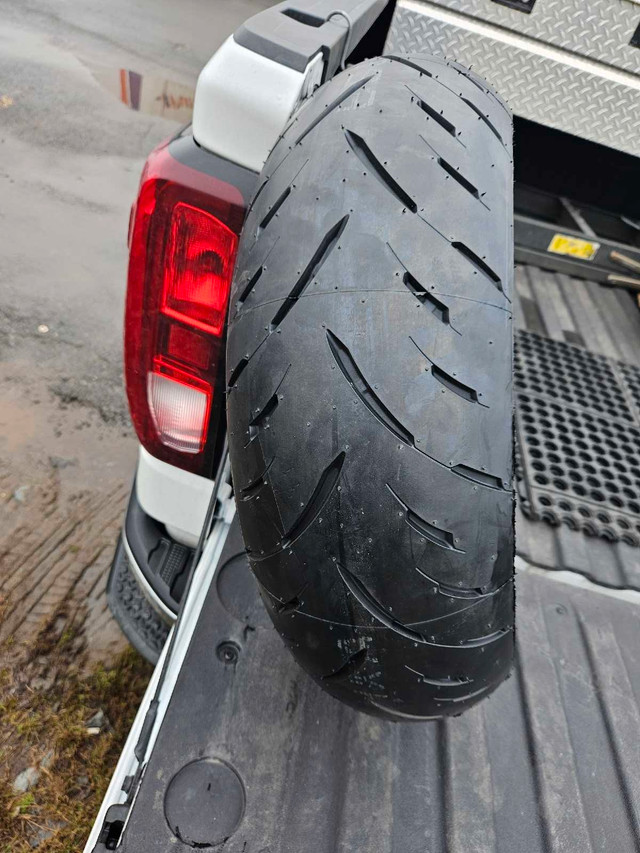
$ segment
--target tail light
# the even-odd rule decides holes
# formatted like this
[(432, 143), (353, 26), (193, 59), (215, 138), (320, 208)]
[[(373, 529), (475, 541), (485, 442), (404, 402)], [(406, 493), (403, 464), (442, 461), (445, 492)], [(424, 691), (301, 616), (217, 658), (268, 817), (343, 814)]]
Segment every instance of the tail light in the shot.
[(125, 377), (132, 420), (142, 445), (154, 456), (195, 473), (206, 474), (211, 465), (212, 452), (207, 442), (214, 417), (220, 417), (223, 410), (222, 376), (225, 321), (239, 233), (244, 215), (244, 201), (237, 188), (177, 161), (166, 144), (152, 152), (144, 168), (138, 198), (132, 212), (129, 237), (130, 251), (125, 322)]

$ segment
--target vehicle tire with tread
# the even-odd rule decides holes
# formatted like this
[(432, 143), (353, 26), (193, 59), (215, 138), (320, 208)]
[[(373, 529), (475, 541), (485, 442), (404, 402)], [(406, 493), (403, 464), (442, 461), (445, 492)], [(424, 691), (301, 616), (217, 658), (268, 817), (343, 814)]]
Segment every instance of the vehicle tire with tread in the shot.
[(230, 306), (227, 363), (229, 444), (238, 513), (252, 569), (273, 622), (300, 664), (331, 694), (364, 711), (397, 720), (419, 720), (458, 714), (491, 692), (510, 672), (514, 633), (512, 445), (512, 119), (504, 104), (477, 76), (457, 64), (430, 57), (382, 57), (353, 66), (316, 91), (292, 119), (267, 161), (241, 237)]

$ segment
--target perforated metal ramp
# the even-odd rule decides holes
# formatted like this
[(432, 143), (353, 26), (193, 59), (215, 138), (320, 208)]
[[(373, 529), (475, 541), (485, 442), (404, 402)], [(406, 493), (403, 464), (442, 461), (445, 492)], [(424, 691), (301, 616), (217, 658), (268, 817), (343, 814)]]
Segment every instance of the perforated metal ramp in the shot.
[[(125, 832), (123, 849), (132, 853), (190, 850), (178, 837), (233, 853), (396, 853), (553, 853), (603, 851), (630, 853), (640, 847), (640, 595), (627, 602), (608, 592), (579, 589), (540, 572), (526, 571), (518, 575), (518, 665), (515, 673), (494, 695), (463, 716), (440, 723), (391, 724), (360, 715), (324, 694), (297, 666), (268, 622), (246, 562), (236, 528), (227, 543), (216, 588), (211, 590)], [(216, 761), (193, 766), (216, 767), (234, 782), (223, 797), (211, 797), (206, 774), (183, 791), (199, 817), (170, 828), (165, 812), (168, 790), (180, 769), (205, 757)], [(215, 651), (229, 642), (237, 645), (237, 662), (227, 664)]]
[[(624, 381), (632, 393), (625, 401), (637, 418), (639, 397), (634, 391), (636, 371), (640, 366), (640, 313), (633, 297), (628, 292), (530, 266), (517, 266), (516, 271), (516, 297), (514, 301), (514, 317), (517, 330), (550, 339), (546, 347), (552, 353), (555, 341), (560, 348), (566, 345), (590, 352), (592, 357), (585, 357), (588, 366), (593, 360), (606, 375), (608, 368), (600, 357), (631, 365), (631, 370), (623, 370)], [(630, 545), (621, 535), (613, 542), (572, 529), (563, 522), (556, 527), (528, 519), (521, 510), (522, 503), (516, 510), (518, 552), (533, 563), (552, 571), (565, 569), (582, 574), (599, 584), (612, 587), (640, 589), (640, 548)], [(585, 411), (605, 419), (618, 419), (617, 388), (595, 388), (591, 389), (588, 380), (578, 393), (569, 388), (572, 398), (569, 402), (560, 396), (567, 381), (542, 389), (544, 397), (556, 397), (555, 402), (582, 411), (580, 396), (583, 390), (588, 399)], [(638, 431), (623, 417), (624, 430), (630, 427), (630, 435)], [(612, 463), (611, 448), (605, 447), (605, 454)], [(559, 364), (561, 375), (566, 377), (566, 368)], [(640, 452), (632, 439), (633, 453)], [(573, 377), (580, 383), (585, 375)], [(603, 411), (591, 408), (595, 402)], [(636, 539), (638, 530), (632, 530)]]

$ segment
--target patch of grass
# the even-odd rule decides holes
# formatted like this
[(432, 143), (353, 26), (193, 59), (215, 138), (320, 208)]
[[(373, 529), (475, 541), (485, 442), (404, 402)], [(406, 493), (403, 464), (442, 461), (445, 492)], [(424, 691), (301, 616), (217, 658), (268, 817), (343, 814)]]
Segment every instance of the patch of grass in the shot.
[(30, 808), (34, 805), (35, 801), (34, 793), (28, 792), (18, 799), (18, 802), (16, 808), (19, 814), (23, 814), (28, 813)]
[[(83, 847), (152, 671), (151, 666), (132, 650), (127, 650), (108, 668), (99, 665), (89, 676), (81, 676), (76, 633), (68, 624), (59, 632), (52, 627), (57, 620), (52, 619), (39, 637), (27, 660), (0, 671), (0, 853), (31, 853), (34, 844), (48, 853), (78, 853)], [(26, 793), (16, 793), (13, 788), (14, 778), (27, 767), (36, 767), (39, 774), (38, 781)], [(103, 711), (108, 722), (97, 736), (87, 733), (87, 721), (99, 710)]]

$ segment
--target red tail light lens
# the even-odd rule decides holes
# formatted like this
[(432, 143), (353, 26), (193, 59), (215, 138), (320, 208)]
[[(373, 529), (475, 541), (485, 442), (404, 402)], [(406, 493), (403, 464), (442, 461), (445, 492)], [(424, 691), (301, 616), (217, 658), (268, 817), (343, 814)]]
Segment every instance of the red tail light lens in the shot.
[(221, 334), (224, 326), (227, 302), (237, 242), (237, 236), (211, 214), (179, 201), (173, 210), (166, 257), (162, 311), (167, 315), (217, 336)]
[(244, 215), (244, 201), (238, 189), (176, 161), (166, 145), (153, 152), (146, 164), (130, 228), (130, 254), (125, 321), (125, 374), (131, 416), (141, 443), (153, 456), (198, 473), (207, 473), (207, 440), (213, 409), (222, 410), (221, 371), (226, 313), (239, 233)]

